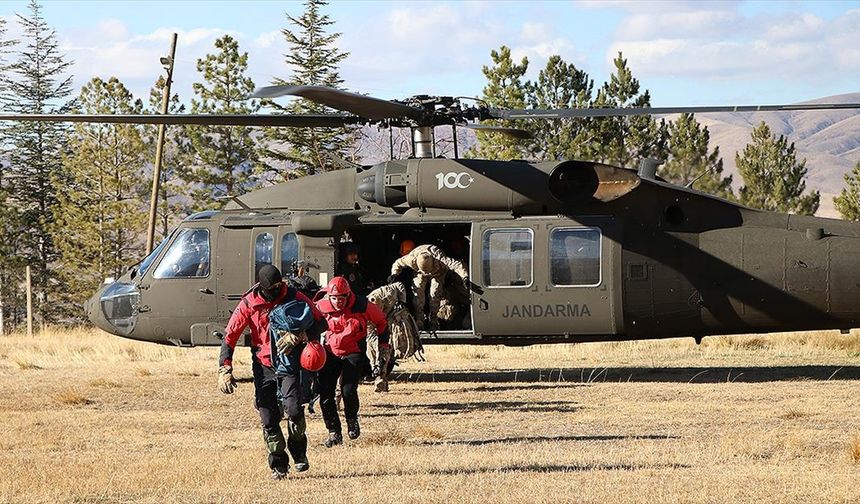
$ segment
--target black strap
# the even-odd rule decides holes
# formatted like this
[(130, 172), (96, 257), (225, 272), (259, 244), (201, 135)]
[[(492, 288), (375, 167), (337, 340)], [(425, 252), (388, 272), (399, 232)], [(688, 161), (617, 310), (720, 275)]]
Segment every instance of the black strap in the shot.
[(351, 309), (352, 313), (366, 313), (369, 300), (365, 296), (361, 295), (356, 295), (356, 299)]

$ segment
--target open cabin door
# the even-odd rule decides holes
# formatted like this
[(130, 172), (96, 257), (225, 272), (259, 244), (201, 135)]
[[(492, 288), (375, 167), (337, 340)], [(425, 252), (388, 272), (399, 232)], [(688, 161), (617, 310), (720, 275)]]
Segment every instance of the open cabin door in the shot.
[(620, 330), (620, 288), (619, 284), (620, 248), (617, 241), (618, 229), (612, 218), (595, 217), (586, 219), (548, 218), (482, 222), (474, 224), (472, 232), (471, 269), (472, 280), (476, 285), (472, 306), (475, 333), (479, 336), (534, 336), (569, 337), (575, 341), (576, 335), (615, 334)]

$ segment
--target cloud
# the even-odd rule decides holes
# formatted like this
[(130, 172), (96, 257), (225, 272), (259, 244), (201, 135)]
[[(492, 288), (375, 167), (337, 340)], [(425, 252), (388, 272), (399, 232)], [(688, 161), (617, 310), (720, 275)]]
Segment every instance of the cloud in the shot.
[(860, 36), (857, 29), (860, 24), (860, 11), (849, 11), (831, 20), (827, 20), (807, 12), (747, 15), (738, 10), (722, 9), (697, 12), (683, 12), (633, 13), (623, 20), (605, 56), (606, 67), (621, 50), (638, 77), (669, 76), (726, 80), (731, 79), (742, 80), (760, 78), (797, 80), (810, 83), (841, 79), (848, 73), (860, 71)]
[(670, 12), (658, 14), (650, 13), (643, 13), (635, 14), (623, 20), (616, 32), (616, 38), (622, 40), (646, 40), (650, 38), (661, 38), (666, 36), (700, 38), (720, 38), (731, 32), (737, 33), (742, 30), (746, 22), (739, 13), (727, 10), (702, 10), (683, 12)]

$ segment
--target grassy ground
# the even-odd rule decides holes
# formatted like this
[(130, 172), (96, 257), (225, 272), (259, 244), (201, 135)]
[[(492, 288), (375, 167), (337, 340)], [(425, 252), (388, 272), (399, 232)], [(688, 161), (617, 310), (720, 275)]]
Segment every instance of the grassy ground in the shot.
[(247, 349), (237, 349), (239, 390), (231, 397), (216, 391), (216, 348), (179, 349), (132, 342), (93, 331), (55, 331), (32, 338), (13, 336), (0, 339), (0, 502), (338, 502), (753, 502), (860, 502), (860, 337), (821, 333), (707, 339), (699, 347), (689, 340), (527, 347), (428, 347), (426, 363), (406, 363), (388, 395), (361, 388), (363, 438), (328, 451), (319, 444), (326, 434), (318, 414), (309, 418), (311, 470), (278, 483), (268, 480), (264, 447), (255, 410)]

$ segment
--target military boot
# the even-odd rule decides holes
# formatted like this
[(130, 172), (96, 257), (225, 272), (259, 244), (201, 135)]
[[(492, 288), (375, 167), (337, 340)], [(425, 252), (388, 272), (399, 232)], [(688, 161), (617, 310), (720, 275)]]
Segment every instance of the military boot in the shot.
[(353, 440), (357, 439), (360, 435), (360, 427), (359, 422), (357, 417), (350, 419), (348, 418), (346, 421), (348, 429), (348, 437)]
[(324, 443), (325, 448), (330, 448), (336, 445), (341, 445), (343, 442), (342, 434), (339, 432), (329, 432), (329, 437)]

